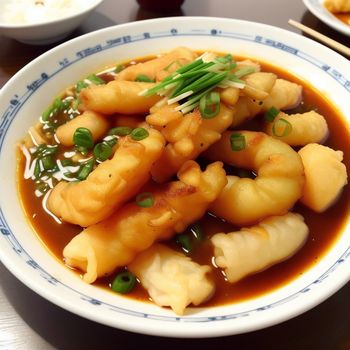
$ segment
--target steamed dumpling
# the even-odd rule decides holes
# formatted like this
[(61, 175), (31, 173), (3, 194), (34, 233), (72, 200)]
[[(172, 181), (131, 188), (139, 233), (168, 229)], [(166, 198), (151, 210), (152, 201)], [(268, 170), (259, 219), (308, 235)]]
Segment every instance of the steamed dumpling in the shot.
[(192, 260), (183, 254), (174, 251), (161, 244), (155, 244), (149, 249), (138, 256), (127, 268), (136, 275), (148, 292), (153, 301), (160, 306), (170, 306), (177, 314), (182, 315), (186, 307), (191, 304), (198, 305), (209, 299), (213, 294), (215, 289), (215, 285), (208, 275), (211, 269), (208, 265), (202, 266)]
[(247, 228), (243, 228), (239, 231), (228, 233), (229, 234), (221, 233), (215, 234), (211, 239), (214, 248), (215, 264), (224, 271), (228, 281), (232, 283), (238, 281), (248, 275), (265, 269), (279, 262), (288, 258), (296, 252), (304, 243), (308, 235), (308, 228), (301, 215), (293, 213), (289, 213), (283, 216), (273, 216), (262, 221), (257, 225)]

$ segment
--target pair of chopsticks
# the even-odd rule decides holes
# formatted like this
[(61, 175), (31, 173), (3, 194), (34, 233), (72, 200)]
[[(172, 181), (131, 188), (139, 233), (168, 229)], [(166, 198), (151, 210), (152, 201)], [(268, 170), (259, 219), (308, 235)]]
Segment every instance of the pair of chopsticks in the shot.
[(350, 48), (326, 36), (302, 24), (291, 19), (287, 22), (291, 25), (299, 29), (329, 46), (338, 51), (350, 57)]

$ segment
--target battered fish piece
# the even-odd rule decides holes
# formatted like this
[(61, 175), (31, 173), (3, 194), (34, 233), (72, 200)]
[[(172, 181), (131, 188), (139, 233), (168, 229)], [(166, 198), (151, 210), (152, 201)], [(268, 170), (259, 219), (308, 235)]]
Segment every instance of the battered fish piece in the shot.
[(266, 98), (262, 100), (253, 99), (247, 96), (241, 96), (235, 106), (235, 113), (232, 125), (233, 128), (241, 124), (246, 120), (254, 117), (260, 113), (268, 110), (272, 107), (283, 110), (286, 110), (295, 107), (300, 103), (302, 96), (302, 86), (283, 79), (276, 79), (275, 83)]
[[(328, 125), (324, 117), (315, 111), (310, 111), (308, 112), (288, 115), (282, 112), (279, 113), (271, 123), (266, 123), (265, 128), (265, 132), (269, 135), (282, 141), (292, 146), (304, 146), (310, 143), (321, 143), (325, 141), (329, 133)], [(289, 127), (291, 128), (287, 132), (283, 132)]]
[(198, 305), (208, 300), (214, 293), (215, 289), (215, 285), (209, 274), (211, 271), (211, 267), (207, 265), (200, 265), (181, 253), (175, 251), (161, 244), (154, 244), (151, 248), (138, 255), (136, 259), (128, 266), (128, 270), (137, 276), (143, 286), (148, 292), (154, 303), (160, 306), (170, 306), (176, 314), (183, 315), (186, 307), (191, 304)]
[(72, 182), (68, 183), (63, 181), (56, 185), (49, 196), (47, 203), (48, 209), (58, 217), (69, 223), (77, 224), (84, 227), (94, 224), (108, 217), (114, 211), (137, 193), (142, 186), (150, 179), (150, 170), (155, 160), (159, 158), (164, 148), (165, 142), (163, 137), (157, 130), (149, 129), (149, 136), (141, 141), (134, 141), (129, 136), (120, 141), (117, 149), (112, 159), (103, 162), (97, 166), (97, 168), (90, 173), (86, 180), (79, 182)]
[[(256, 175), (255, 179), (233, 176), (227, 176), (229, 182), (216, 201), (211, 205), (211, 209), (214, 214), (236, 225), (250, 225), (271, 215), (284, 215), (303, 194), (304, 176), (304, 169), (300, 156), (287, 144), (261, 132), (247, 131), (224, 131), (221, 140), (209, 148), (205, 155), (209, 159), (223, 161), (227, 164), (241, 168), (253, 170)], [(245, 145), (242, 149), (233, 150), (231, 146), (231, 139), (232, 135), (240, 138)]]
[(182, 66), (186, 64), (191, 62), (196, 59), (197, 55), (196, 53), (189, 49), (184, 47), (178, 47), (168, 53), (154, 59), (148, 61), (135, 64), (130, 66), (123, 70), (117, 75), (116, 80), (124, 80), (135, 81), (138, 76), (142, 75), (146, 76), (150, 79), (155, 81), (159, 81), (163, 79), (168, 75), (178, 69)]
[(137, 254), (149, 248), (155, 241), (168, 239), (176, 233), (183, 232), (188, 225), (202, 217), (206, 211), (210, 203), (214, 201), (226, 184), (226, 177), (222, 162), (211, 163), (203, 173), (195, 161), (187, 161), (178, 173), (179, 181), (172, 182), (161, 186), (156, 186), (152, 193), (154, 200), (154, 206), (142, 208), (134, 202), (130, 202), (115, 212), (108, 218), (95, 225), (90, 226), (74, 237), (64, 249), (63, 254), (67, 265), (78, 268), (84, 272), (83, 279), (88, 283), (94, 282), (97, 278), (110, 274), (118, 267), (130, 264)]
[(186, 161), (195, 159), (212, 145), (221, 138), (221, 133), (227, 129), (231, 125), (234, 111), (221, 103), (219, 114), (215, 118), (209, 119), (203, 119), (200, 114), (199, 109), (185, 115), (180, 112), (176, 112), (172, 106), (166, 106), (162, 109), (156, 112), (156, 116), (151, 114), (146, 118), (147, 122), (159, 128), (168, 142), (162, 155), (155, 163), (151, 171), (153, 179), (158, 182), (162, 183), (170, 179), (180, 168)]
[(313, 143), (305, 146), (298, 152), (301, 157), (305, 170), (305, 176), (306, 180), (301, 201), (304, 204), (308, 207), (317, 212), (323, 212), (333, 204), (339, 196), (347, 182), (347, 173), (346, 166), (342, 163), (343, 157), (343, 152), (334, 150), (331, 148), (321, 145)]
[(236, 282), (248, 275), (261, 271), (275, 264), (292, 256), (305, 243), (309, 230), (301, 215), (293, 213), (287, 213), (286, 215), (270, 217), (262, 221), (258, 225), (247, 228), (243, 228), (239, 231), (228, 233), (217, 233), (210, 239), (214, 246), (215, 264), (220, 268), (224, 269), (225, 275), (228, 281), (232, 283)]
[(77, 128), (83, 127), (89, 129), (92, 135), (94, 141), (98, 140), (102, 138), (109, 128), (109, 123), (107, 119), (102, 115), (98, 113), (90, 111), (85, 111), (83, 114), (79, 115), (73, 119), (62, 125), (57, 128), (56, 132), (56, 136), (60, 143), (66, 146), (74, 146), (73, 136)]
[(127, 81), (112, 81), (103, 85), (92, 85), (80, 91), (80, 99), (85, 108), (102, 114), (109, 115), (117, 113), (124, 114), (146, 114), (153, 105), (160, 100), (160, 96), (156, 95), (147, 97), (138, 95), (139, 93), (154, 86), (154, 84), (141, 82)]

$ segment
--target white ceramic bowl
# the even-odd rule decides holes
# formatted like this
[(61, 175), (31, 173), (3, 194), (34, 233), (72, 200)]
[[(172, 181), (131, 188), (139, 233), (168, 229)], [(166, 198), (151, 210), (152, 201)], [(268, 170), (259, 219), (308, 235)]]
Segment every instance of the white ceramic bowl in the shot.
[(325, 0), (303, 0), (304, 3), (308, 10), (320, 20), (326, 24), (339, 32), (343, 33), (345, 35), (350, 36), (350, 26), (344, 23), (326, 9), (323, 4)]
[(190, 309), (184, 317), (178, 317), (169, 310), (150, 304), (125, 298), (84, 283), (60, 263), (44, 248), (31, 230), (25, 218), (17, 195), (15, 179), (16, 160), (14, 155), (16, 141), (21, 138), (58, 93), (84, 76), (118, 60), (122, 60), (166, 51), (180, 45), (202, 50), (208, 49), (255, 57), (281, 66), (314, 85), (336, 105), (350, 123), (350, 62), (324, 46), (296, 34), (277, 28), (261, 24), (229, 19), (192, 17), (180, 17), (137, 22), (108, 28), (74, 39), (51, 50), (29, 64), (13, 77), (0, 92), (0, 205), (0, 258), (10, 271), (29, 287), (52, 302), (74, 313), (107, 325), (131, 331), (162, 336), (185, 337), (205, 337), (229, 335), (260, 329), (289, 319), (315, 306), (334, 293), (348, 281), (350, 276), (350, 219), (347, 223), (339, 239), (319, 262), (301, 276), (280, 288), (262, 296), (236, 304), (210, 308)]
[[(55, 19), (43, 21), (36, 23), (10, 24), (2, 21), (0, 15), (0, 34), (17, 40), (24, 43), (35, 45), (43, 45), (56, 42), (66, 37), (75, 29), (79, 26), (82, 22), (103, 0), (91, 0), (86, 1), (86, 5), (81, 7), (79, 10), (72, 13), (67, 12), (67, 14), (62, 17)], [(2, 0), (1, 6), (5, 5), (7, 0)]]

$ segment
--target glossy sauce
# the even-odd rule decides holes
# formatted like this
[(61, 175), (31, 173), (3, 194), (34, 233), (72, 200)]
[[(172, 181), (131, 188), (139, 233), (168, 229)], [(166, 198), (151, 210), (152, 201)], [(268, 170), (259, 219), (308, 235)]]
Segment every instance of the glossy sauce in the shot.
[[(350, 206), (350, 188), (346, 185), (340, 200), (323, 214), (317, 214), (299, 204), (293, 210), (303, 215), (310, 230), (310, 235), (303, 248), (291, 258), (264, 271), (246, 278), (234, 284), (227, 283), (219, 269), (214, 269), (213, 276), (216, 283), (216, 295), (205, 305), (216, 305), (235, 302), (258, 296), (283, 285), (294, 278), (303, 273), (323, 256), (335, 241), (344, 224), (348, 217)], [(40, 239), (53, 255), (63, 263), (62, 250), (75, 235), (81, 231), (79, 227), (69, 224), (59, 224), (44, 211), (42, 205), (42, 200), (34, 195), (35, 187), (34, 182), (30, 180), (24, 180), (22, 176), (25, 164), (25, 158), (20, 153), (18, 167), (18, 183), (20, 195), (25, 212), (34, 230)], [(306, 111), (313, 107), (327, 119), (330, 132), (326, 145), (337, 150), (350, 150), (350, 138), (344, 121), (337, 111), (336, 107), (328, 103), (323, 97), (307, 84), (297, 79), (288, 73), (266, 64), (262, 64), (263, 70), (274, 72), (280, 77), (301, 84), (304, 88), (303, 92), (304, 100), (301, 110)], [(240, 229), (207, 214), (200, 222), (207, 238), (202, 242), (196, 245), (194, 251), (190, 256), (199, 263), (211, 265), (213, 250), (208, 239), (214, 234), (220, 232), (228, 232)], [(139, 284), (136, 289), (127, 296), (144, 300), (148, 300), (148, 294)], [(98, 280), (95, 285), (107, 288), (114, 276)], [(349, 173), (350, 165), (350, 155), (348, 151), (344, 156), (344, 161)], [(175, 249), (179, 249), (173, 240), (168, 244)]]
[(342, 22), (349, 26), (350, 26), (350, 13), (344, 13), (340, 14), (332, 14)]

